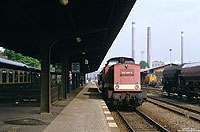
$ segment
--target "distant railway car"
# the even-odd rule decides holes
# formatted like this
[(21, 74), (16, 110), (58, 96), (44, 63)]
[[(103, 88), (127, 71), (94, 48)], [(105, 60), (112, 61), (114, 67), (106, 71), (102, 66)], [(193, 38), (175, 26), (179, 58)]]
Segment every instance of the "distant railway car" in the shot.
[(144, 101), (146, 98), (146, 92), (143, 92), (141, 88), (140, 75), (140, 65), (135, 64), (133, 59), (129, 58), (122, 57), (119, 57), (115, 58), (109, 59), (106, 65), (102, 71), (100, 75), (101, 80), (99, 80), (102, 89), (102, 93), (105, 99), (109, 102), (111, 102), (116, 105), (126, 105), (135, 107), (141, 105)]
[(144, 80), (146, 85), (153, 86), (155, 86), (157, 83), (157, 77), (154, 73), (150, 73), (145, 76), (145, 80)]
[[(19, 102), (29, 101), (34, 102), (39, 102), (40, 100), (40, 69), (28, 66), (22, 63), (17, 62), (0, 58), (0, 102), (11, 102), (12, 100), (12, 103)], [(55, 101), (55, 96), (58, 96), (58, 87), (57, 76), (59, 76), (55, 73), (51, 72), (51, 85), (52, 97), (52, 101)]]
[(188, 64), (183, 64), (178, 66), (174, 66), (169, 68), (166, 68), (163, 72), (163, 90), (166, 91), (170, 96), (170, 93), (177, 93), (181, 98), (183, 94), (184, 96), (185, 94), (188, 98), (199, 97), (200, 97), (200, 63), (192, 63)]

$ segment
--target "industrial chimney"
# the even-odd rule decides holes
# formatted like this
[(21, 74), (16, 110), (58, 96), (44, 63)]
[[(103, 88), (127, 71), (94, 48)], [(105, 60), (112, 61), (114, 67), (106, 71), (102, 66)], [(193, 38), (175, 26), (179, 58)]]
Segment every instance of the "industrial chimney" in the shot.
[(147, 27), (147, 63), (148, 63), (150, 67), (152, 67), (151, 54), (151, 28), (149, 27)]
[(135, 22), (132, 22), (132, 57), (135, 61)]
[(183, 61), (183, 35), (184, 37), (183, 32), (182, 30), (181, 35), (181, 64), (185, 63)]

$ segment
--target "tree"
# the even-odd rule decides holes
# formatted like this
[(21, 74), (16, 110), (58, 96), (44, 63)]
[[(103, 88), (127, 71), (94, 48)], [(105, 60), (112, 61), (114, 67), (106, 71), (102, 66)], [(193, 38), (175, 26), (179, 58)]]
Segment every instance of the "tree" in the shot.
[(26, 64), (26, 65), (38, 68), (42, 67), (41, 66), (40, 62), (36, 59), (32, 58), (33, 57), (23, 56), (22, 54), (14, 52), (14, 51), (7, 49), (6, 48), (2, 54), (2, 56), (8, 56), (8, 60), (10, 60), (20, 62)]
[(149, 68), (150, 67), (148, 63), (144, 61), (140, 61), (140, 69), (145, 69), (147, 66)]
[(0, 55), (1, 57), (3, 53), (0, 49)]

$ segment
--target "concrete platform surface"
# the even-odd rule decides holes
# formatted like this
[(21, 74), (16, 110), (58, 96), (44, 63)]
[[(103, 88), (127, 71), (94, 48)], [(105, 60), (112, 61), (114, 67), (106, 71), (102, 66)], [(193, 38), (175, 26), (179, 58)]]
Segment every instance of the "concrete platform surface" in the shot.
[[(107, 120), (103, 106), (105, 107), (105, 103), (102, 99), (95, 84), (89, 83), (84, 88), (71, 102), (48, 126), (43, 132), (94, 132), (110, 132), (113, 125), (113, 122), (110, 127), (110, 125)], [(114, 128), (116, 124), (114, 122)]]
[(38, 114), (40, 113), (40, 109), (39, 104), (26, 104), (22, 103), (16, 104), (0, 104), (0, 132), (42, 132), (62, 111), (76, 96), (82, 89), (82, 87), (74, 90), (69, 94), (67, 100), (63, 101), (58, 101), (53, 104), (52, 103), (51, 112), (53, 113), (49, 114)]

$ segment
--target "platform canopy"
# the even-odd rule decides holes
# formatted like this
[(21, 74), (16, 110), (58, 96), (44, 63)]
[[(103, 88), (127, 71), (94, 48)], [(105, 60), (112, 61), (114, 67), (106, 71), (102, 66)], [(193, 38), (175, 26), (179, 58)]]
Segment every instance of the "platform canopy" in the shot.
[[(34, 58), (41, 59), (41, 54), (44, 46), (49, 46), (51, 43), (51, 63), (53, 64), (61, 62), (62, 57), (67, 56), (69, 57), (71, 62), (80, 62), (81, 66), (81, 71), (85, 73), (97, 70), (103, 59), (123, 25), (127, 17), (135, 2), (135, 0), (31, 0), (5, 0), (0, 2), (0, 46), (4, 47)], [(85, 66), (85, 59), (87, 59), (89, 63)]]

